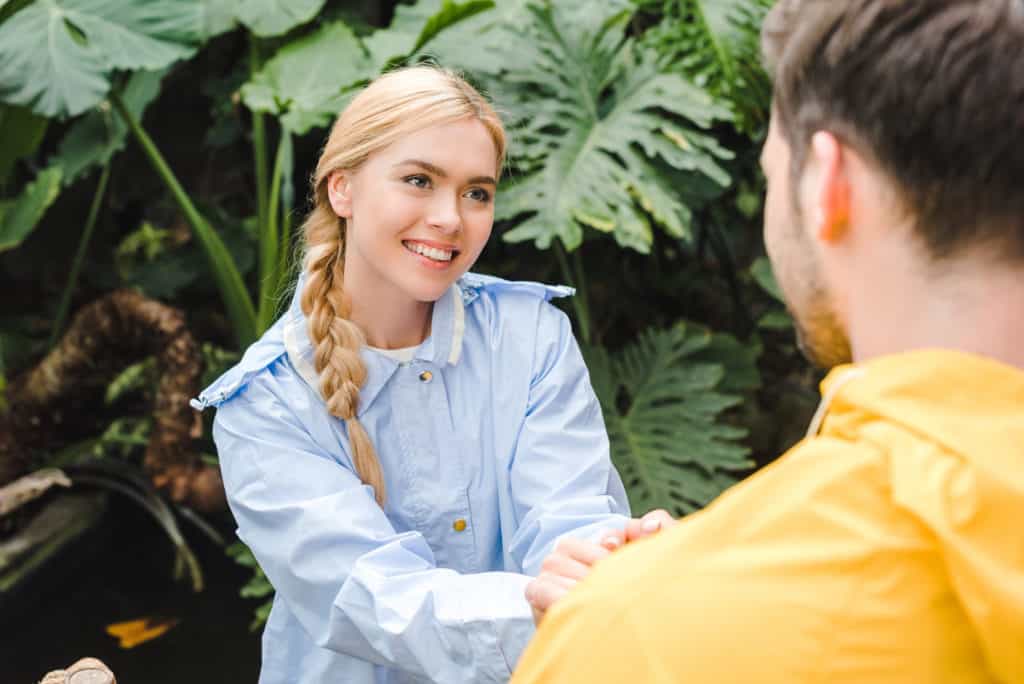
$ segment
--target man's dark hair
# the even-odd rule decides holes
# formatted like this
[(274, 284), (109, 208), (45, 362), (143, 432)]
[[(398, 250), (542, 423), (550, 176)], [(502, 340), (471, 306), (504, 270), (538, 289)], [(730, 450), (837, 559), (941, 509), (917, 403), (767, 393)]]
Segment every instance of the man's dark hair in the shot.
[(933, 258), (942, 259), (969, 247), (986, 245), (1017, 261), (1024, 260), (1024, 0), (779, 0), (767, 17), (762, 32), (763, 51), (775, 82), (775, 109), (782, 134), (792, 148), (794, 176), (802, 169), (813, 133), (828, 130), (877, 164), (892, 180), (907, 208), (914, 214), (919, 234)]

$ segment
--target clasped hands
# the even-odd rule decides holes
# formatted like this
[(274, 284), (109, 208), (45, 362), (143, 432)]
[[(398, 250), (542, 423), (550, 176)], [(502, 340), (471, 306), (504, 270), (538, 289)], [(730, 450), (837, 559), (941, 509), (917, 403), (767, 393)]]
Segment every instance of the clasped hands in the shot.
[(668, 512), (659, 509), (629, 521), (624, 529), (608, 530), (598, 543), (570, 537), (563, 538), (542, 564), (540, 573), (527, 585), (525, 596), (532, 609), (535, 623), (539, 624), (548, 609), (591, 571), (593, 565), (624, 545), (666, 529), (676, 522)]

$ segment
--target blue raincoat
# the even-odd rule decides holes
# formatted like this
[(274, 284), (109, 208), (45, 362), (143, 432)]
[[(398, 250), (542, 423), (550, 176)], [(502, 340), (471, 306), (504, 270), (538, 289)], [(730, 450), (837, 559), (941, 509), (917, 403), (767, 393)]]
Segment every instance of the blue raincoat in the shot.
[(535, 628), (523, 589), (563, 534), (595, 539), (606, 529), (624, 526), (629, 509), (622, 483), (611, 462), (601, 411), (567, 317), (547, 301), (572, 294), (571, 289), (466, 274), (433, 306), (431, 335), (406, 363), (365, 347), (361, 352), (369, 374), (361, 393), (358, 416), (375, 445), (383, 470), (388, 500), (382, 510), (354, 472), (344, 422), (329, 415), (319, 392), (305, 320), (295, 296), (289, 311), (229, 370), (192, 402), (197, 409), (218, 406), (214, 432), (229, 503), (242, 540), (249, 545), (277, 592), (264, 633), (261, 684), (295, 683), (505, 682)]

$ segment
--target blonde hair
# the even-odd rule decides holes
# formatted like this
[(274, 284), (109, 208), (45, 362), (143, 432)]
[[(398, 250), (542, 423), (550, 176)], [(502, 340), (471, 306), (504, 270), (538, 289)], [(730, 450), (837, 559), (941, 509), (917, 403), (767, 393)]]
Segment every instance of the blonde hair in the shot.
[(417, 66), (395, 70), (379, 77), (353, 98), (334, 123), (313, 177), (313, 207), (303, 225), (306, 282), (300, 298), (301, 307), (308, 320), (308, 333), (314, 349), (314, 364), (320, 380), (319, 389), (331, 414), (346, 421), (355, 469), (362, 482), (371, 486), (380, 505), (386, 500), (383, 473), (372, 442), (357, 417), (359, 393), (368, 373), (359, 353), (366, 340), (362, 331), (349, 319), (350, 307), (343, 290), (346, 221), (333, 212), (328, 199), (327, 181), (334, 171), (357, 169), (372, 153), (417, 130), (470, 117), (482, 122), (495, 142), (499, 173), (505, 155), (505, 133), (499, 117), (484, 97), (460, 76), (437, 67)]

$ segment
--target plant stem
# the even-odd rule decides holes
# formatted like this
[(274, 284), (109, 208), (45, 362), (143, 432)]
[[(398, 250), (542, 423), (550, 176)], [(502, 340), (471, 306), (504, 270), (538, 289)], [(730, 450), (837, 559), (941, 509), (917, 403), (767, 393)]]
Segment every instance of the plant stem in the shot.
[[(252, 110), (252, 137), (256, 183), (258, 232), (262, 232), (268, 218), (268, 192), (266, 134), (264, 114)], [(250, 35), (249, 49), (250, 78), (258, 72), (262, 64), (260, 53), (259, 39), (254, 35)]]
[(199, 241), (218, 286), (234, 330), (237, 342), (243, 349), (256, 339), (256, 313), (242, 278), (232, 257), (220, 237), (200, 214), (148, 134), (129, 111), (117, 93), (112, 91), (109, 96), (111, 104), (132, 132), (148, 159), (171, 193)]
[(589, 345), (591, 341), (591, 331), (589, 309), (585, 289), (576, 284), (585, 285), (582, 281), (582, 267), (578, 268), (579, 274), (575, 275), (569, 263), (564, 246), (560, 240), (554, 240), (554, 250), (564, 278), (577, 290), (576, 296), (572, 297), (573, 306), (577, 316), (580, 333), (584, 343)]
[[(266, 221), (262, 226), (259, 234), (260, 254), (260, 295), (258, 325), (261, 332), (269, 327), (275, 313), (277, 298), (283, 274), (280, 268), (281, 259), (278, 251), (281, 243), (279, 231), (279, 212), (280, 190), (286, 144), (283, 137), (278, 146), (271, 180), (270, 191), (266, 213)], [(286, 131), (282, 135), (289, 135)]]
[(52, 349), (56, 344), (63, 330), (70, 307), (72, 296), (75, 289), (94, 229), (103, 200), (110, 173), (110, 166), (109, 162), (103, 166), (101, 175), (92, 200), (83, 232), (74, 258), (72, 268), (58, 307), (47, 348)]

